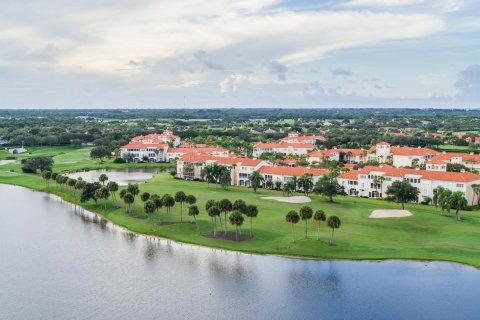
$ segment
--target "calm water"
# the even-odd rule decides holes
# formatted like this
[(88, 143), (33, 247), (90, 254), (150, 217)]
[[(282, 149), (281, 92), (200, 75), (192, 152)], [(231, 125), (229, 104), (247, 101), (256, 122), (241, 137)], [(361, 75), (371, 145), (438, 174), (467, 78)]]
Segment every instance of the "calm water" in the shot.
[(179, 244), (164, 240), (149, 240), (143, 237), (129, 237), (126, 232), (110, 224), (92, 223), (91, 219), (78, 213), (69, 205), (44, 194), (17, 187), (0, 185), (0, 319), (267, 319), (478, 319), (480, 315), (480, 271), (470, 267), (447, 263), (423, 263), (398, 261), (380, 262), (322, 261), (292, 259), (270, 256), (248, 255)]
[(77, 179), (77, 178), (82, 177), (85, 181), (89, 182), (93, 182), (98, 181), (99, 176), (103, 173), (107, 174), (109, 181), (114, 181), (121, 185), (126, 185), (129, 183), (142, 183), (146, 181), (151, 179), (153, 175), (164, 171), (164, 169), (158, 168), (137, 168), (115, 169), (111, 169), (93, 170), (85, 172), (80, 172), (68, 174), (69, 177)]

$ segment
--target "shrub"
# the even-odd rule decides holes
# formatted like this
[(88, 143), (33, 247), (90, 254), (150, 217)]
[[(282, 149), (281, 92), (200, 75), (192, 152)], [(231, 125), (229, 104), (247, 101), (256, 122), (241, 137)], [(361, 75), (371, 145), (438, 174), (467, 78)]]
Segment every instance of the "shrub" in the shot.
[(114, 159), (113, 162), (114, 163), (126, 163), (126, 160), (122, 158), (118, 158), (118, 157)]

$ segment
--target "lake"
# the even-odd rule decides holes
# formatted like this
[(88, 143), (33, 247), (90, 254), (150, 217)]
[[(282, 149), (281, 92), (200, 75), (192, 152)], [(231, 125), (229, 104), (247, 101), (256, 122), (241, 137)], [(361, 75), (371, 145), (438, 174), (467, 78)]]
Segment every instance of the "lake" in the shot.
[(133, 235), (88, 213), (83, 214), (70, 205), (52, 196), (22, 188), (0, 184), (0, 319), (258, 319), (479, 319), (480, 271), (471, 267), (452, 263), (432, 262), (387, 261), (383, 262), (328, 261), (308, 260), (237, 253)]
[(123, 186), (129, 183), (143, 183), (149, 180), (156, 174), (166, 170), (162, 168), (158, 168), (149, 167), (145, 168), (136, 168), (114, 169), (104, 169), (78, 172), (67, 174), (67, 176), (77, 179), (80, 177), (84, 180), (88, 182), (93, 182), (98, 181), (99, 176), (104, 173), (109, 177), (109, 181), (114, 181)]

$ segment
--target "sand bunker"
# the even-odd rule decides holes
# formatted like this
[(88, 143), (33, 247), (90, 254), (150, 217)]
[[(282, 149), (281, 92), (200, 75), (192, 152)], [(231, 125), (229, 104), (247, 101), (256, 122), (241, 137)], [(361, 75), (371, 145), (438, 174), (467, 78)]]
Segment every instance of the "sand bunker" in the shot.
[(294, 196), (290, 197), (262, 197), (262, 199), (273, 200), (280, 201), (278, 202), (297, 203), (306, 203), (311, 201), (311, 199), (309, 197), (305, 196)]
[(388, 210), (384, 209), (382, 210), (375, 210), (370, 214), (369, 218), (388, 218), (407, 217), (412, 215), (411, 211), (405, 210)]

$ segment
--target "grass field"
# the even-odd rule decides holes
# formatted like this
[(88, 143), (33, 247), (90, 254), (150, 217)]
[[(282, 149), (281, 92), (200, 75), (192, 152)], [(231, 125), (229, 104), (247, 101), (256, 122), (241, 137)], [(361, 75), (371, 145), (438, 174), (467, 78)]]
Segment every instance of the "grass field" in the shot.
[[(180, 190), (197, 197), (197, 203), (201, 210), (199, 220), (201, 236), (192, 224), (176, 224), (161, 226), (144, 219), (139, 219), (126, 214), (124, 208), (112, 209), (112, 204), (108, 202), (108, 210), (103, 210), (92, 202), (85, 205), (87, 209), (100, 213), (113, 222), (136, 232), (161, 236), (179, 241), (226, 249), (268, 254), (293, 255), (321, 258), (358, 259), (401, 259), (444, 260), (460, 262), (480, 267), (480, 211), (463, 212), (464, 220), (458, 223), (453, 217), (441, 216), (439, 211), (433, 207), (407, 203), (406, 208), (412, 212), (413, 216), (404, 218), (368, 219), (370, 212), (375, 209), (399, 209), (397, 204), (380, 200), (346, 197), (339, 197), (336, 203), (330, 203), (320, 196), (312, 195), (312, 202), (308, 204), (315, 210), (322, 209), (329, 215), (335, 214), (342, 219), (342, 227), (335, 232), (334, 246), (328, 245), (331, 233), (323, 222), (321, 226), (321, 241), (316, 240), (316, 223), (312, 220), (308, 222), (309, 239), (303, 239), (304, 222), (300, 222), (295, 226), (296, 242), (292, 242), (291, 225), (285, 222), (285, 213), (292, 209), (298, 210), (301, 205), (261, 199), (266, 196), (282, 196), (281, 192), (261, 189), (256, 195), (250, 188), (232, 187), (224, 191), (219, 185), (212, 185), (208, 188), (206, 183), (185, 181), (174, 179), (169, 174), (159, 174), (146, 184), (139, 185), (141, 190), (162, 195), (166, 193), (172, 194)], [(212, 230), (211, 222), (204, 209), (205, 202), (209, 199), (219, 200), (226, 197), (231, 200), (242, 199), (248, 203), (257, 205), (259, 209), (259, 216), (253, 220), (254, 238), (241, 242), (209, 238), (204, 235)], [(25, 186), (33, 189), (45, 191), (45, 183), (38, 175), (24, 174), (18, 171), (9, 172), (0, 165), (0, 182)], [(74, 165), (65, 162), (79, 161), (83, 165), (91, 161), (85, 155), (85, 151), (76, 150), (56, 156), (55, 171), (71, 170)], [(48, 191), (58, 194), (69, 201), (78, 203), (72, 191), (59, 192), (53, 182)], [(172, 220), (179, 221), (180, 206), (177, 204), (172, 210)], [(136, 212), (142, 212), (142, 203), (138, 197), (135, 206)], [(155, 216), (155, 220), (166, 219), (165, 210), (161, 209), (161, 217)], [(245, 220), (243, 233), (248, 232), (249, 221)], [(186, 213), (186, 205), (184, 205), (184, 220), (190, 220)], [(234, 231), (233, 227), (229, 225), (229, 231)]]

